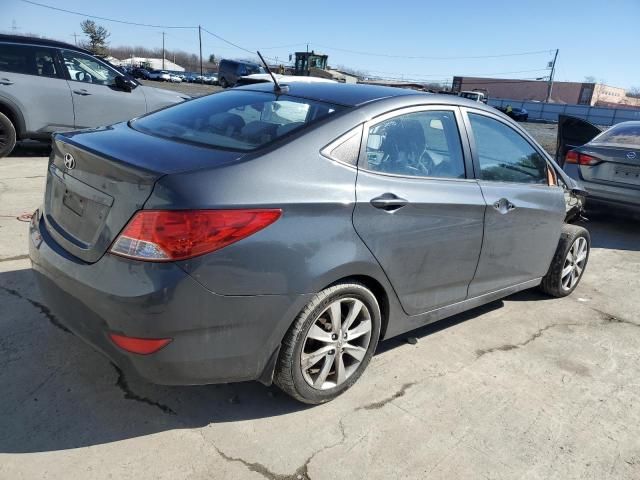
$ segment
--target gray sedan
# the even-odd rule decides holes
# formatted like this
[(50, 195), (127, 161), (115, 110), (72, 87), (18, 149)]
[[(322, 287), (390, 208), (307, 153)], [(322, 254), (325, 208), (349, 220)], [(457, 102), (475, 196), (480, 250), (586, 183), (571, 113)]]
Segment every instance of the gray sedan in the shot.
[(538, 287), (552, 296), (567, 296), (577, 287), (589, 258), (590, 238), (586, 229), (565, 223), (568, 210), (565, 201), (581, 191), (526, 132), (504, 115), (477, 102), (393, 88), (345, 84), (293, 82), (281, 88), (271, 83), (247, 86), (204, 97), (110, 127), (55, 135), (43, 206), (34, 214), (30, 229), (30, 258), (45, 301), (71, 330), (125, 369), (132, 369), (150, 381), (165, 384), (199, 384), (253, 380), (276, 384), (301, 402), (316, 403), (330, 401), (354, 384), (368, 364), (380, 341), (525, 289)]

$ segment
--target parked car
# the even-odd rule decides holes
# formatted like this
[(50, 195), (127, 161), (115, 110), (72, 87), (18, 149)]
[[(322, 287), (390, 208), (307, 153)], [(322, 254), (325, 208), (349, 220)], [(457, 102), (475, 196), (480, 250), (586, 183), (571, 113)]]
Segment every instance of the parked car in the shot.
[(515, 107), (509, 108), (504, 106), (500, 107), (494, 107), (501, 111), (511, 118), (517, 121), (521, 121), (525, 122), (528, 121), (528, 112), (525, 108)]
[(207, 79), (206, 83), (212, 85), (217, 85), (218, 83), (218, 79), (217, 75), (213, 74), (209, 74), (207, 77)]
[(630, 121), (619, 123), (603, 131), (590, 123), (574, 117), (560, 115), (558, 127), (558, 157), (566, 173), (574, 179), (580, 181), (588, 193), (589, 203), (619, 207), (629, 210), (640, 211), (640, 121)]
[(153, 70), (149, 72), (149, 79), (152, 80), (162, 81), (166, 82), (170, 82), (171, 80), (171, 76), (168, 71), (162, 70)]
[[(336, 83), (336, 80), (310, 76), (298, 76), (277, 74), (273, 73), (274, 76), (278, 82), (286, 84), (293, 82), (320, 83)], [(273, 79), (269, 73), (264, 73), (262, 74), (253, 74), (241, 77), (236, 82), (235, 87), (260, 83), (272, 83)]]
[(176, 74), (170, 74), (170, 82), (175, 83), (180, 83), (182, 82), (182, 78), (180, 75)]
[(132, 69), (131, 75), (135, 78), (140, 79), (149, 79), (149, 71), (143, 68), (136, 68)]
[(260, 73), (267, 73), (263, 67), (257, 64), (243, 61), (227, 60), (220, 60), (218, 71), (218, 76), (217, 76), (219, 85), (224, 88), (233, 87), (240, 77)]
[(188, 96), (141, 85), (132, 78), (117, 71), (109, 64), (94, 56), (90, 52), (65, 43), (36, 38), (6, 35), (0, 35), (0, 157), (8, 155), (13, 149), (18, 139), (50, 140), (52, 132), (100, 126), (129, 119), (159, 108), (185, 100)]
[(514, 122), (480, 103), (403, 89), (350, 84), (293, 82), (277, 91), (272, 83), (255, 84), (200, 98), (104, 129), (55, 135), (43, 206), (35, 212), (30, 227), (29, 249), (35, 276), (47, 305), (69, 329), (110, 357), (119, 367), (133, 369), (150, 381), (165, 384), (198, 384), (252, 380), (275, 383), (298, 400), (311, 404), (328, 401), (347, 390), (361, 375), (375, 351), (378, 341), (534, 286), (556, 297), (567, 296), (577, 287), (588, 261), (590, 242), (586, 229), (566, 223), (565, 184), (574, 194), (581, 191), (532, 138)]

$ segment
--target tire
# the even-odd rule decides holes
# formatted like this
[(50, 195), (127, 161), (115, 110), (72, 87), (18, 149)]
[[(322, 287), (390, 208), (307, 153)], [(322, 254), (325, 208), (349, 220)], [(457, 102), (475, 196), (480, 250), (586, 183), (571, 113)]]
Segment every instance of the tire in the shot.
[(225, 78), (220, 78), (219, 83), (220, 86), (225, 89), (229, 87), (229, 85)]
[(0, 158), (4, 157), (10, 154), (13, 150), (16, 144), (17, 138), (16, 130), (13, 124), (9, 118), (1, 112), (0, 115)]
[[(590, 253), (591, 242), (589, 232), (585, 228), (575, 225), (565, 224), (562, 229), (561, 236), (555, 253), (548, 271), (541, 283), (540, 288), (542, 291), (554, 297), (564, 297), (572, 293), (579, 283), (583, 275), (587, 265)], [(580, 247), (586, 242), (586, 249), (582, 258)], [(582, 259), (577, 261), (574, 256)]]
[[(315, 295), (295, 320), (284, 338), (276, 366), (274, 378), (274, 382), (285, 392), (301, 402), (309, 404), (320, 404), (330, 401), (344, 392), (356, 382), (367, 366), (376, 349), (380, 335), (381, 325), (381, 314), (377, 299), (369, 289), (357, 282), (342, 282), (327, 288)], [(334, 312), (340, 312), (340, 330), (336, 333), (335, 323), (331, 321)], [(343, 335), (342, 329), (357, 309), (357, 316), (347, 327), (347, 333)], [(311, 365), (303, 371), (302, 359), (303, 355), (307, 357), (307, 362)], [(331, 348), (319, 356), (308, 355)], [(309, 358), (319, 358), (313, 363)], [(332, 309), (337, 303), (340, 308)], [(368, 339), (366, 348), (362, 345)], [(316, 338), (307, 337), (309, 333)], [(325, 378), (321, 378), (326, 369)], [(360, 357), (359, 361), (353, 353)], [(368, 333), (361, 334), (368, 329)], [(342, 372), (342, 378), (338, 371)]]

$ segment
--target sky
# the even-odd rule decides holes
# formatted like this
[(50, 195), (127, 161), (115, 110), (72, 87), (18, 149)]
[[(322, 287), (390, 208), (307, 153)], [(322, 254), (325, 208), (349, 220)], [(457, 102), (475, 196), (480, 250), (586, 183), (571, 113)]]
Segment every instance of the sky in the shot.
[[(450, 81), (453, 75), (505, 78), (536, 78), (548, 75), (547, 63), (552, 60), (555, 49), (559, 49), (555, 80), (584, 81), (586, 77), (595, 77), (596, 81), (625, 88), (640, 87), (639, 36), (636, 26), (640, 20), (640, 0), (545, 0), (477, 1), (465, 0), (432, 2), (427, 0), (309, 1), (192, 1), (173, 0), (135, 1), (37, 0), (40, 3), (87, 14), (132, 22), (166, 26), (161, 28), (126, 25), (94, 19), (111, 32), (110, 45), (138, 45), (154, 48), (162, 46), (162, 31), (166, 31), (165, 48), (198, 53), (198, 28), (165, 28), (169, 26), (201, 26), (206, 30), (250, 51), (260, 50), (271, 58), (286, 63), (290, 53), (307, 49), (328, 54), (330, 66), (346, 66), (375, 76), (439, 82)], [(73, 43), (73, 33), (81, 34), (80, 23), (86, 17), (52, 10), (17, 0), (0, 0), (0, 32), (32, 33)], [(205, 32), (203, 36), (203, 55), (206, 59), (212, 52), (218, 58), (247, 58), (251, 55)]]

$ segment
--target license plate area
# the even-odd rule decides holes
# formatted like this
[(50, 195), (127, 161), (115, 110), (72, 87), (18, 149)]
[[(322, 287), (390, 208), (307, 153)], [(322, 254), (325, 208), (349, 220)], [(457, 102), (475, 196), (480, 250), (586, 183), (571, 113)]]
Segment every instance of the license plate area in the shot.
[(63, 196), (63, 204), (69, 209), (73, 212), (80, 217), (83, 217), (86, 201), (78, 195), (65, 189)]
[(613, 171), (613, 175), (614, 179), (618, 182), (631, 184), (636, 185), (640, 185), (640, 167), (625, 165), (615, 165)]

